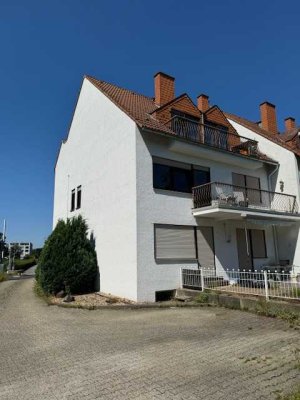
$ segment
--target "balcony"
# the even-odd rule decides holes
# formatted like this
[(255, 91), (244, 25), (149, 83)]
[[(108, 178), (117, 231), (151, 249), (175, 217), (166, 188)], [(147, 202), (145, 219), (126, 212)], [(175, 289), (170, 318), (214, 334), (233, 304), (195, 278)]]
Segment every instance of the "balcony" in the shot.
[(201, 144), (233, 153), (249, 157), (260, 158), (257, 141), (231, 133), (221, 129), (199, 123), (196, 121), (182, 117), (175, 116), (166, 124), (177, 136), (190, 142)]
[(249, 216), (269, 216), (273, 217), (277, 215), (285, 215), (289, 219), (295, 220), (296, 217), (300, 218), (296, 196), (276, 192), (272, 192), (263, 190), (247, 188), (219, 182), (210, 183), (192, 188), (193, 200), (193, 214), (196, 216), (200, 215), (210, 217), (228, 217), (228, 213), (235, 218)]

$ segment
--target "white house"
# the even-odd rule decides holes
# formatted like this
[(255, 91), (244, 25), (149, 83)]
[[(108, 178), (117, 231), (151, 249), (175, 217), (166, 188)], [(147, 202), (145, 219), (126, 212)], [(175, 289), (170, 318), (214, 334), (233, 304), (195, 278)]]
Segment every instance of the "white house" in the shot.
[(25, 256), (29, 256), (31, 254), (33, 247), (32, 243), (30, 242), (12, 242), (8, 244), (9, 251), (11, 248), (12, 247), (17, 246), (20, 250), (20, 257), (22, 260)]
[[(297, 238), (294, 233), (287, 238), (286, 233), (291, 225), (298, 233), (298, 215), (299, 187), (286, 181), (283, 192), (274, 193), (279, 184), (278, 170), (282, 163), (281, 146), (274, 152), (269, 152), (260, 135), (248, 130), (225, 115), (217, 106), (210, 106), (206, 95), (198, 96), (196, 106), (186, 93), (175, 97), (175, 79), (161, 72), (154, 76), (155, 96), (151, 98), (88, 76), (84, 78), (68, 136), (61, 146), (55, 170), (54, 227), (58, 219), (71, 218), (79, 213), (83, 215), (95, 237), (100, 276), (100, 291), (139, 301), (155, 301), (165, 292), (178, 288), (180, 284), (180, 268), (185, 267), (197, 269), (200, 264), (217, 272), (228, 268), (259, 269), (267, 265), (294, 264)], [(279, 245), (278, 236), (282, 232), (289, 245)], [(293, 152), (286, 150), (291, 156), (290, 162), (295, 162)], [(289, 179), (296, 179), (294, 172)]]

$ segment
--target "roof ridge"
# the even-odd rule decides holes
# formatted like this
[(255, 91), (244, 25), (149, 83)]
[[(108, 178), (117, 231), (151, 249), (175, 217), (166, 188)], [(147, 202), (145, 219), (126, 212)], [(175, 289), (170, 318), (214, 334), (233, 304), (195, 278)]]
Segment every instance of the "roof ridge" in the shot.
[[(225, 117), (226, 116), (228, 116), (229, 119), (231, 115), (234, 118), (240, 119), (245, 121), (249, 123), (254, 125), (260, 130), (264, 132), (265, 132), (266, 135), (271, 136), (269, 135), (275, 135), (271, 132), (266, 130), (258, 125), (257, 122), (251, 120), (247, 118), (243, 117), (237, 115), (232, 113), (224, 112)], [(278, 139), (283, 142), (284, 142), (280, 137), (281, 132), (280, 134), (279, 130), (277, 134), (278, 136), (279, 137), (275, 137), (273, 136), (273, 139)]]
[(100, 80), (90, 75), (84, 75), (84, 77), (90, 80), (93, 80), (103, 84), (103, 83), (106, 84), (113, 86), (116, 88), (130, 92), (132, 94), (144, 97), (149, 100), (152, 100), (154, 103), (154, 98), (149, 96), (144, 95), (144, 94), (133, 91), (133, 90), (122, 87), (113, 83), (108, 82), (103, 80)]

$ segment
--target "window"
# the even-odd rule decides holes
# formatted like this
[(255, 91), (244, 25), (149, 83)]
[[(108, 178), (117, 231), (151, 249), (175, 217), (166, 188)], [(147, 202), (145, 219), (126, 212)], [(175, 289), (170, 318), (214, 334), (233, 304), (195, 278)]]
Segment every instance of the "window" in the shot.
[(153, 165), (153, 184), (154, 188), (160, 189), (171, 190), (172, 186), (171, 167), (155, 163)]
[(201, 169), (198, 167), (193, 167), (193, 186), (199, 186), (210, 182), (210, 173), (209, 169)]
[(162, 225), (155, 225), (155, 258), (161, 260), (196, 260), (196, 252), (195, 245), (194, 228), (191, 226), (184, 226)]
[(227, 149), (228, 145), (228, 127), (221, 125), (208, 121), (206, 121), (206, 123), (204, 131), (204, 143), (214, 147), (217, 147), (223, 149)]
[(171, 129), (178, 134), (178, 135), (191, 140), (199, 141), (199, 132), (200, 134), (199, 125), (199, 118), (183, 112), (181, 111), (172, 109), (171, 112), (172, 118)]
[(77, 189), (77, 209), (80, 209), (81, 207), (81, 186), (78, 186)]
[(262, 203), (262, 198), (260, 188), (260, 178), (251, 176), (244, 175), (236, 173), (232, 173), (232, 177), (233, 185), (238, 186), (245, 188), (244, 193), (246, 198), (244, 200), (251, 204), (258, 204)]
[(71, 211), (74, 211), (75, 209), (75, 189), (73, 189), (71, 193)]
[(266, 244), (265, 239), (265, 232), (264, 230), (254, 229), (250, 229), (249, 232), (251, 242), (252, 250), (252, 254), (253, 258), (267, 258)]
[(211, 227), (167, 225), (156, 224), (154, 228), (155, 258), (160, 261), (168, 261), (172, 260), (177, 261), (194, 261), (198, 260), (200, 266), (208, 268), (215, 268), (213, 228)]
[(192, 192), (192, 187), (204, 184), (210, 182), (210, 177), (209, 168), (194, 166), (191, 165), (164, 159), (154, 158), (153, 161), (153, 187), (156, 189), (170, 190), (179, 192), (190, 193)]

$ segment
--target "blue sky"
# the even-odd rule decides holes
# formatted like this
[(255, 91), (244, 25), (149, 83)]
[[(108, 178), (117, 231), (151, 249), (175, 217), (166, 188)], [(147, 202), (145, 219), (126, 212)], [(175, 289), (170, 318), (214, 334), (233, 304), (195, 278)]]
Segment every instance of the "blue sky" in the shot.
[(2, 178), (0, 193), (0, 223), (4, 217), (8, 221), (8, 240), (29, 240), (39, 247), (51, 231), (54, 175), (54, 165), (61, 140), (66, 136), (83, 75), (88, 74), (152, 96), (153, 92), (153, 74), (158, 71), (163, 71), (176, 77), (176, 95), (186, 91), (192, 98), (203, 92), (210, 96), (212, 103), (217, 104), (223, 109), (255, 120), (259, 119), (259, 104), (265, 99), (277, 105), (279, 127), (283, 130), (283, 118), (293, 116), (300, 122), (299, 94), (300, 84), (299, 66), (300, 62), (299, 29), (300, 4), (296, 1), (280, 1), (254, 0), (246, 2), (226, 0), (207, 1), (133, 0), (114, 1), (94, 0), (8, 1), (0, 0), (0, 139)]

